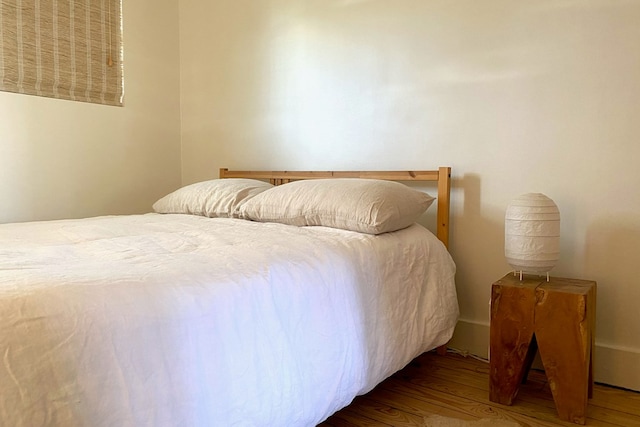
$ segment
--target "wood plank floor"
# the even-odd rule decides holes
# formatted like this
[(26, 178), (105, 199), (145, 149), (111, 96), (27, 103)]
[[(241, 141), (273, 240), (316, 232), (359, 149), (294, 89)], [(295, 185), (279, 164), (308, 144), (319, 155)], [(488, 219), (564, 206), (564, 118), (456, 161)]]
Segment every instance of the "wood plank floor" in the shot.
[[(353, 403), (326, 420), (320, 427), (389, 426), (397, 427), (422, 425), (424, 417), (433, 414), (469, 420), (484, 418), (500, 418), (519, 422), (523, 427), (534, 426), (577, 426), (558, 419), (553, 400), (544, 372), (531, 370), (527, 383), (522, 385), (513, 406), (506, 406), (490, 402), (488, 398), (489, 364), (485, 361), (453, 354), (441, 357), (431, 351), (418, 357), (404, 369), (386, 380), (370, 393), (356, 398)], [(593, 398), (589, 402), (587, 426), (622, 426), (627, 427), (640, 426), (640, 393), (599, 385), (595, 385)]]

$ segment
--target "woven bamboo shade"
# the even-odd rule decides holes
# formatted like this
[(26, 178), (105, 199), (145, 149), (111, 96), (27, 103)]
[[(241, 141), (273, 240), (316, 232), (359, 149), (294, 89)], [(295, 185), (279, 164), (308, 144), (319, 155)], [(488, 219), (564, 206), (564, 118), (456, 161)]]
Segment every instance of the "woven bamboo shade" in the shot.
[(123, 105), (123, 66), (121, 0), (0, 0), (0, 90), (25, 94), (119, 106)]

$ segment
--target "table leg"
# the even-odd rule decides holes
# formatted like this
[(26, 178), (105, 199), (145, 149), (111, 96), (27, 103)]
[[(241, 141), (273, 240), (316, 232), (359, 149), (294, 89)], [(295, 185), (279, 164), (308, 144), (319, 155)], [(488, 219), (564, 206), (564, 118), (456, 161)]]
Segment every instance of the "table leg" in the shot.
[(535, 353), (534, 333), (535, 287), (527, 288), (503, 287), (496, 283), (492, 287), (491, 307), (490, 348), (490, 400), (502, 404), (511, 405), (526, 374)]
[(555, 291), (552, 287), (546, 288), (541, 286), (537, 291), (538, 300), (535, 318), (535, 331), (542, 361), (554, 399), (559, 416), (563, 420), (581, 424), (585, 424), (589, 391), (592, 387), (592, 372), (591, 355), (593, 342), (592, 337), (593, 326), (589, 320), (587, 305), (590, 301), (587, 294), (579, 294)]

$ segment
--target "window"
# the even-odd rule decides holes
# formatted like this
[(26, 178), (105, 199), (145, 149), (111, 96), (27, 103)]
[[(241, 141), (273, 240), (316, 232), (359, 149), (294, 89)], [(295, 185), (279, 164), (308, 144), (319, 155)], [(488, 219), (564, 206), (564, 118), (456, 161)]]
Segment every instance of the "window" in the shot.
[(33, 95), (119, 106), (123, 106), (122, 0), (0, 0), (0, 90)]

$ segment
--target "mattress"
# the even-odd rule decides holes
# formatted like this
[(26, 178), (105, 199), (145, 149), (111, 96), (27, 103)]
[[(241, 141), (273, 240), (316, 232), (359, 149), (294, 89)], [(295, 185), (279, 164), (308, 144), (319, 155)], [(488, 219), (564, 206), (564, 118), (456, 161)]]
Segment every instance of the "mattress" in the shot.
[(444, 246), (427, 230), (419, 225), (377, 236), (323, 227), (304, 227), (188, 215), (150, 214), (0, 225), (0, 424), (10, 426), (314, 426), (367, 391), (418, 355), (449, 341), (459, 314), (454, 281), (455, 266)]

